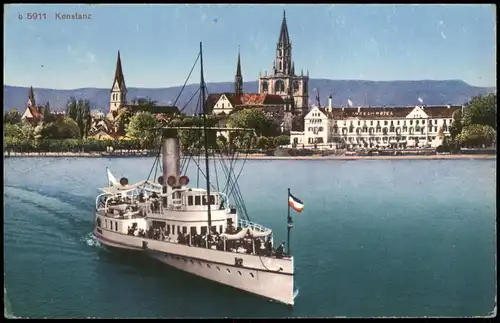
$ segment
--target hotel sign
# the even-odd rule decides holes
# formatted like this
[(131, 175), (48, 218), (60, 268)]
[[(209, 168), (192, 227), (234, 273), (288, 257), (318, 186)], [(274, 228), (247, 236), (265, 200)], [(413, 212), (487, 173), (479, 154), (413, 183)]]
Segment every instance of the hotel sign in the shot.
[(373, 115), (380, 116), (392, 116), (395, 114), (391, 111), (374, 111), (366, 112), (368, 111), (365, 111), (361, 112), (353, 112), (353, 116), (375, 116)]

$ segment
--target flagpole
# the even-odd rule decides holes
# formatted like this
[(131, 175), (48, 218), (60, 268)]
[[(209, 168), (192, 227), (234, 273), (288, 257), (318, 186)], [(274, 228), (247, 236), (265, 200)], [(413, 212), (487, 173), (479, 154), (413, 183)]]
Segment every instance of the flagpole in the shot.
[(287, 205), (288, 205), (287, 224), (287, 248), (288, 252), (287, 253), (289, 257), (291, 256), (290, 239), (290, 231), (293, 226), (293, 222), (290, 215), (290, 205), (289, 201), (290, 197), (290, 188), (288, 188)]

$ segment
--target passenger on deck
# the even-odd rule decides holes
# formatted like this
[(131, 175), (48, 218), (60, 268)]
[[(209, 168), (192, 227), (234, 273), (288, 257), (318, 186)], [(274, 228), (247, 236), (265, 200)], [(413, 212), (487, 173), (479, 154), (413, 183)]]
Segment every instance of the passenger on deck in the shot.
[(276, 258), (283, 258), (284, 253), (284, 249), (285, 241), (282, 241), (281, 243), (276, 250)]

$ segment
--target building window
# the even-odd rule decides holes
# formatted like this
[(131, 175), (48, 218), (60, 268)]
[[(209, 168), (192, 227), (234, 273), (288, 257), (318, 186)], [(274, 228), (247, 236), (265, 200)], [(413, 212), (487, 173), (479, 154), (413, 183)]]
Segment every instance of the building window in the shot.
[(388, 121), (384, 121), (384, 125), (388, 125)]
[(437, 124), (437, 121), (439, 120), (434, 120), (434, 124)]
[(422, 120), (422, 124), (425, 125), (425, 120)]
[(409, 121), (410, 125), (413, 125), (413, 120), (411, 120)]

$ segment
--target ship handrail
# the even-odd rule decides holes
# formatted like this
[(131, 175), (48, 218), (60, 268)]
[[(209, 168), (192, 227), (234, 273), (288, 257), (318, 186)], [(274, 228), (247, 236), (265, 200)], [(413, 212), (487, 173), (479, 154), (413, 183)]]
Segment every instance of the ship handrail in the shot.
[(257, 223), (253, 222), (243, 219), (238, 219), (238, 225), (243, 228), (245, 228), (250, 227), (252, 230), (257, 231), (263, 232), (268, 231), (272, 231), (272, 230), (261, 225)]

